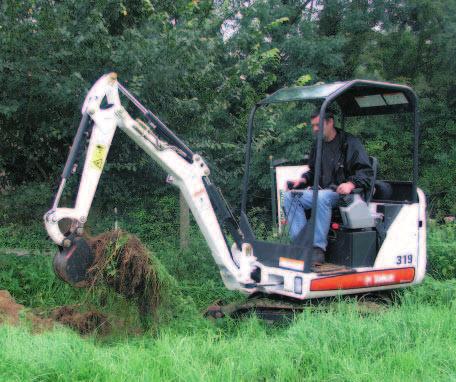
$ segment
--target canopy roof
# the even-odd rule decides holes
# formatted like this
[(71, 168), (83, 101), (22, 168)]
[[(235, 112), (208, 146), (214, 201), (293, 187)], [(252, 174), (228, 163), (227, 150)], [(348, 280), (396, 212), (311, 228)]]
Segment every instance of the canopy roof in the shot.
[(338, 104), (344, 116), (376, 115), (415, 111), (416, 97), (414, 92), (407, 86), (383, 82), (363, 80), (351, 80), (353, 81), (338, 82), (327, 84), (285, 88), (279, 90), (259, 102), (259, 105), (266, 105), (272, 103), (277, 103), (295, 101), (301, 101), (322, 102), (327, 99), (331, 102), (334, 101)]

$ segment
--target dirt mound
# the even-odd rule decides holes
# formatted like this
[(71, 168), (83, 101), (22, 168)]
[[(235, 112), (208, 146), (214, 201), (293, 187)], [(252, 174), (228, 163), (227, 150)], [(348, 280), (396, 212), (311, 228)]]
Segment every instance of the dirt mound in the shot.
[(147, 251), (138, 238), (119, 230), (110, 231), (89, 239), (89, 244), (94, 254), (95, 258), (94, 263), (89, 271), (92, 286), (99, 283), (104, 283), (111, 287), (117, 292), (123, 295), (127, 299), (136, 303), (141, 317), (147, 317), (155, 315), (160, 301), (160, 285), (156, 270)]
[(111, 328), (106, 315), (96, 311), (78, 312), (74, 307), (66, 306), (59, 307), (53, 311), (50, 318), (42, 318), (29, 311), (22, 305), (17, 303), (7, 290), (0, 290), (0, 324), (6, 323), (12, 325), (19, 325), (23, 317), (30, 326), (32, 332), (41, 332), (45, 330), (51, 330), (54, 326), (54, 322), (58, 322), (75, 330), (82, 334), (90, 334), (94, 332), (105, 335), (109, 333)]
[(24, 311), (25, 307), (22, 305), (17, 303), (7, 290), (0, 290), (0, 324), (6, 323), (12, 325), (18, 325), (23, 317), (31, 324), (31, 328), (33, 332), (40, 332), (44, 330), (50, 330), (53, 326), (53, 322), (51, 319), (41, 318), (30, 312)]
[(5, 322), (14, 325), (18, 325), (20, 318), (20, 311), (25, 308), (22, 304), (17, 304), (8, 291), (4, 290), (0, 290), (0, 323)]
[(54, 320), (77, 331), (82, 335), (89, 334), (96, 332), (99, 334), (105, 335), (109, 333), (111, 329), (107, 316), (97, 311), (79, 312), (74, 308), (69, 306), (63, 306), (53, 310), (51, 317)]

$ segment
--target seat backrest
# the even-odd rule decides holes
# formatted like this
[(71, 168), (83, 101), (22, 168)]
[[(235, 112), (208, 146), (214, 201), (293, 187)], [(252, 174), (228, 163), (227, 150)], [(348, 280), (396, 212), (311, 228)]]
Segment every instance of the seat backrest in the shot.
[(377, 158), (372, 156), (369, 156), (370, 163), (373, 170), (373, 175), (370, 188), (366, 194), (366, 198), (365, 202), (369, 204), (372, 197), (374, 193), (375, 187), (376, 177), (377, 179), (378, 162)]

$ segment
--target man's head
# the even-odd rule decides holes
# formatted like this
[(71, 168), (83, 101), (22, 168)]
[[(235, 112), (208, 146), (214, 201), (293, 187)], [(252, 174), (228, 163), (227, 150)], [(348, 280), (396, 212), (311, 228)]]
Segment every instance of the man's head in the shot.
[[(333, 139), (336, 134), (334, 123), (334, 112), (328, 108), (325, 112), (324, 129), (323, 133), (325, 140), (329, 140)], [(319, 130), (320, 112), (320, 108), (316, 108), (312, 113), (310, 118), (311, 122), (312, 131), (315, 136)]]

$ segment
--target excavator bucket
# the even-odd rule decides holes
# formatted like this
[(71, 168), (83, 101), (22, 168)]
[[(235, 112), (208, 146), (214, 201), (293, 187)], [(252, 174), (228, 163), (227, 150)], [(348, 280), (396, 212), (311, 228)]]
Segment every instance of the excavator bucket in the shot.
[(89, 275), (88, 271), (92, 265), (94, 260), (94, 255), (85, 239), (81, 237), (76, 237), (69, 248), (59, 247), (59, 252), (54, 257), (53, 264), (55, 273), (64, 281), (76, 287), (85, 287), (89, 281)]

